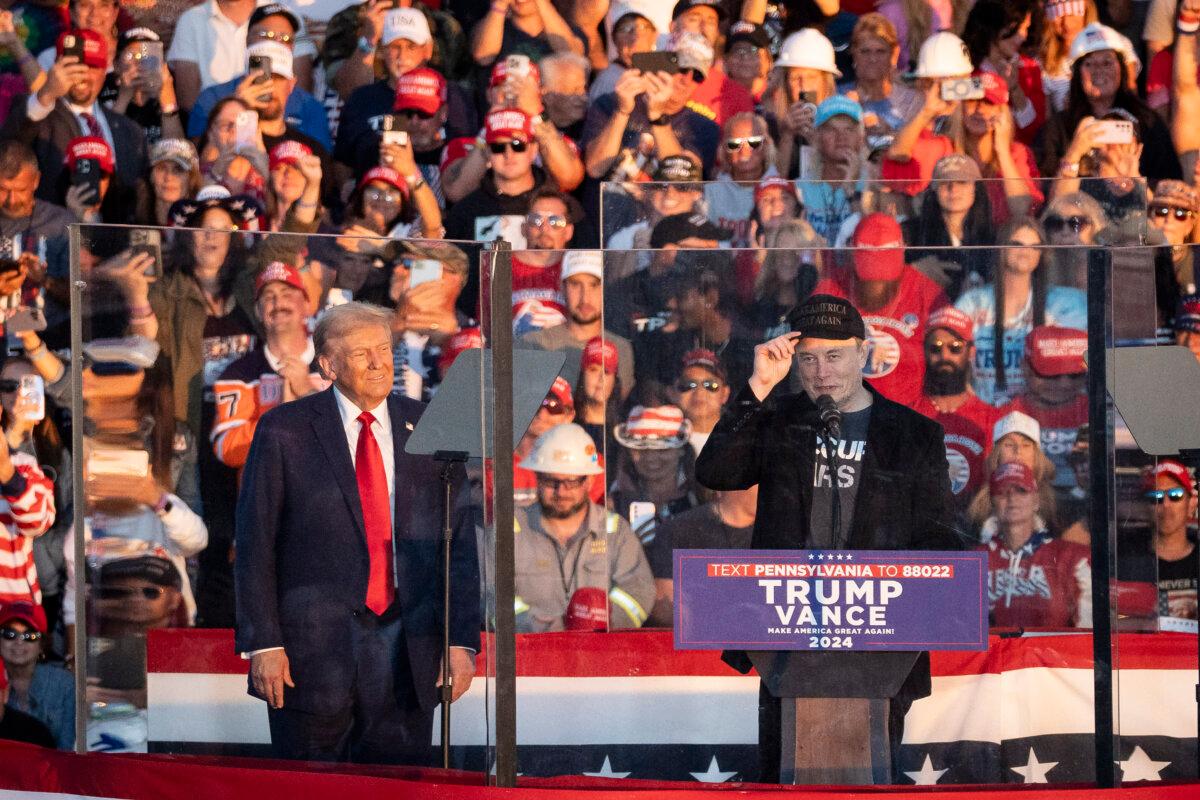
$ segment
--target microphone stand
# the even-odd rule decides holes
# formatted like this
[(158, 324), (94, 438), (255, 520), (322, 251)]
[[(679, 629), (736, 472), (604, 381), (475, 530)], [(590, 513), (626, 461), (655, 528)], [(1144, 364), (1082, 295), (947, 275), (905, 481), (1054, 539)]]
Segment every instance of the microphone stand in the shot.
[(838, 482), (839, 458), (837, 450), (840, 437), (840, 430), (832, 424), (824, 423), (822, 430), (830, 473), (831, 487), (831, 526), (832, 530), (831, 541), (833, 549), (838, 549), (841, 545), (841, 513), (840, 494)]
[(442, 525), (443, 543), (443, 583), (442, 656), (443, 670), (440, 702), (441, 706), (441, 740), (442, 768), (449, 769), (451, 703), (453, 695), (453, 680), (450, 673), (450, 653), (451, 553), (453, 536), (451, 503), (453, 470), (456, 463), (466, 463), (468, 456), (467, 452), (439, 450), (434, 453), (433, 459), (441, 463), (440, 479), (443, 491)]

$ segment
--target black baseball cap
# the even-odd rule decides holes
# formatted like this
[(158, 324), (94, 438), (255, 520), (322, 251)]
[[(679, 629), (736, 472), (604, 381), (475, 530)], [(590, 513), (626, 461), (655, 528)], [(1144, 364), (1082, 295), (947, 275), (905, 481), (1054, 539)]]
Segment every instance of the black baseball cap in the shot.
[(650, 245), (651, 249), (659, 249), (669, 244), (677, 244), (686, 239), (693, 238), (715, 241), (729, 240), (733, 232), (717, 227), (702, 214), (685, 212), (665, 217), (656, 224), (651, 232)]
[(141, 555), (113, 560), (102, 564), (97, 571), (96, 582), (102, 584), (115, 579), (130, 577), (143, 579), (155, 585), (179, 589), (182, 585), (182, 579), (174, 564), (166, 557), (155, 555)]
[(128, 29), (120, 34), (118, 38), (117, 51), (120, 52), (130, 45), (139, 42), (162, 42), (160, 36), (154, 31), (147, 27), (135, 27)]
[(725, 20), (728, 16), (728, 12), (722, 0), (679, 0), (674, 7), (672, 14), (672, 19), (677, 18), (691, 8), (698, 6), (706, 6), (712, 8), (717, 12), (718, 16), (721, 21)]
[(826, 294), (815, 294), (789, 311), (786, 318), (793, 332), (800, 333), (802, 337), (838, 340), (855, 338), (866, 339), (866, 331), (863, 319), (858, 310), (846, 299)]
[(652, 181), (673, 182), (697, 182), (703, 179), (700, 166), (692, 159), (683, 155), (673, 155), (662, 158), (658, 163), (652, 175)]
[(747, 42), (760, 49), (768, 49), (770, 45), (770, 37), (766, 29), (761, 25), (751, 22), (741, 20), (730, 26), (724, 45), (724, 52), (728, 54), (737, 43)]
[(271, 3), (256, 8), (249, 20), (248, 27), (252, 27), (259, 22), (268, 17), (273, 16), (283, 16), (288, 20), (292, 27), (294, 33), (299, 32), (301, 25), (299, 18), (290, 10), (284, 6), (278, 3)]

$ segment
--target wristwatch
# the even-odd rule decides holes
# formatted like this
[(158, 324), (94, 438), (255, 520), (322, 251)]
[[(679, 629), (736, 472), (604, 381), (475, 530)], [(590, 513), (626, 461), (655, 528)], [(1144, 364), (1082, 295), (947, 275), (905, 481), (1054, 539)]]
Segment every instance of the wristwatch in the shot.
[(411, 192), (414, 191), (425, 185), (425, 180), (418, 172), (417, 174), (406, 177), (405, 181)]
[(360, 36), (357, 41), (356, 49), (361, 53), (365, 55), (369, 55), (375, 51), (375, 46), (366, 36)]

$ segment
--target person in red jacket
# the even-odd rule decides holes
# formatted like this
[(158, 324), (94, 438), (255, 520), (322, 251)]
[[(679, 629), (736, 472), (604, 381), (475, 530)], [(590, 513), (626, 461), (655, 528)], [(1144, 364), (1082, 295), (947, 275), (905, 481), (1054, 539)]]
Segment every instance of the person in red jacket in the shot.
[(867, 325), (870, 348), (864, 375), (875, 388), (894, 401), (912, 407), (921, 397), (925, 365), (922, 353), (927, 319), (932, 311), (949, 304), (948, 298), (935, 282), (904, 262), (904, 242), (899, 224), (888, 214), (873, 213), (860, 220), (853, 237), (852, 269), (836, 268), (813, 288), (813, 294), (830, 294), (848, 299), (860, 310)]

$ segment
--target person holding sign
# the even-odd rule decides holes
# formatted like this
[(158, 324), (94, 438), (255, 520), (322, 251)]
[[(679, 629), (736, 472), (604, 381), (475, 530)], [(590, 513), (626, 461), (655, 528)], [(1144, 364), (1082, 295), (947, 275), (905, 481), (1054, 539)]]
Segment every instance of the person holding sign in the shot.
[[(695, 466), (700, 484), (721, 492), (760, 487), (751, 546), (760, 549), (961, 550), (962, 537), (952, 524), (948, 470), (942, 426), (887, 398), (863, 381), (863, 370), (870, 359), (865, 326), (859, 311), (845, 298), (816, 294), (787, 314), (791, 331), (755, 347), (752, 374), (714, 429)], [(918, 654), (896, 695), (890, 698), (888, 728), (893, 764), (902, 733), (904, 715), (912, 701), (931, 693), (928, 653)], [(837, 670), (861, 682), (886, 683), (879, 652), (795, 652), (791, 659), (813, 659), (812, 670)], [(780, 700), (761, 688), (760, 693), (760, 780), (777, 781), (780, 764)], [(745, 653), (727, 651), (724, 660), (743, 672), (750, 668)], [(802, 392), (786, 393), (772, 391), (795, 372)], [(847, 686), (843, 697), (864, 697), (863, 685)]]

